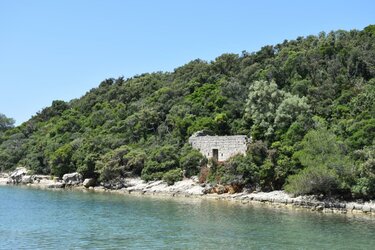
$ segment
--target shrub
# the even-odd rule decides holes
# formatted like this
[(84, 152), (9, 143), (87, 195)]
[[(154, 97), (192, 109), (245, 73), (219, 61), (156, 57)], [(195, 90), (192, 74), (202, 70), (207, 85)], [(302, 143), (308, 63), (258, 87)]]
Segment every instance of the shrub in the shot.
[(76, 171), (82, 174), (83, 178), (88, 178), (97, 177), (97, 175), (95, 172), (95, 164), (97, 160), (98, 156), (97, 156), (94, 154), (88, 154), (83, 160), (80, 165), (79, 164)]
[(143, 169), (142, 170), (141, 175), (142, 179), (147, 181), (152, 180), (158, 180), (162, 178), (164, 174), (170, 170), (175, 169), (179, 167), (179, 163), (177, 157), (177, 152), (175, 147), (169, 145), (167, 146), (157, 147), (151, 150), (148, 158)]
[(147, 157), (144, 151), (140, 149), (136, 149), (132, 150), (123, 157), (126, 162), (125, 166), (125, 170), (130, 171), (131, 171), (132, 174), (138, 176), (140, 175), (144, 166), (144, 163)]
[(295, 195), (320, 194), (329, 195), (338, 187), (338, 177), (333, 170), (327, 169), (329, 168), (322, 166), (317, 167), (309, 167), (304, 169), (297, 174), (289, 177), (285, 186), (285, 191), (286, 191)]
[(127, 146), (122, 146), (114, 150), (110, 151), (101, 157), (101, 159), (97, 161), (96, 162), (95, 170), (100, 176), (100, 181), (108, 181), (114, 179), (119, 178), (124, 176), (124, 170), (125, 162), (124, 157), (128, 152), (129, 154), (130, 148)]
[(163, 181), (167, 182), (168, 185), (173, 185), (175, 182), (183, 180), (182, 179), (182, 170), (179, 168), (175, 169), (174, 169), (167, 172), (163, 175)]
[(51, 158), (52, 166), (51, 171), (53, 175), (61, 177), (65, 174), (71, 172), (75, 171), (75, 166), (71, 160), (72, 156), (74, 150), (72, 145), (70, 144), (65, 144), (59, 148), (52, 154)]
[(200, 170), (201, 164), (204, 158), (200, 152), (196, 150), (189, 150), (189, 152), (184, 155), (180, 158), (180, 164), (181, 168), (185, 171), (185, 175), (189, 177), (198, 174)]
[(364, 149), (356, 151), (356, 155), (360, 158), (359, 171), (359, 177), (356, 181), (355, 185), (352, 186), (351, 191), (354, 197), (359, 198), (371, 199), (375, 197), (375, 146), (370, 147), (365, 147)]

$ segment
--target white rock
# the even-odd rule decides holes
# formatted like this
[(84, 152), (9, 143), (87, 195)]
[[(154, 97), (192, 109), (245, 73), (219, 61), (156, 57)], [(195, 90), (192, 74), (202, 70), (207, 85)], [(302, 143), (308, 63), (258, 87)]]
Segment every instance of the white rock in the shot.
[(83, 182), (83, 186), (87, 188), (92, 187), (90, 186), (94, 186), (95, 182), (96, 181), (92, 178), (86, 178)]
[(76, 172), (72, 173), (71, 173), (63, 175), (63, 179), (62, 177), (64, 183), (70, 185), (76, 185), (81, 183), (82, 181), (82, 175), (80, 173)]
[(24, 184), (28, 184), (33, 182), (33, 180), (32, 176), (28, 175), (23, 175), (21, 178), (21, 183)]
[(9, 177), (10, 183), (16, 184), (21, 182), (22, 180), (22, 176), (26, 175), (27, 171), (27, 169), (23, 167), (18, 167), (20, 168), (17, 168), (11, 173)]

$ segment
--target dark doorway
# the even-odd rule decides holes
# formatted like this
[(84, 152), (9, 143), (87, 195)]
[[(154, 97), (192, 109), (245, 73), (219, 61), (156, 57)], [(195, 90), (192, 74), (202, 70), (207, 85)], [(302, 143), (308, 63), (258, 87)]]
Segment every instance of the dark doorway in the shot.
[(218, 160), (218, 154), (219, 156), (218, 150), (219, 149), (213, 149), (213, 159)]

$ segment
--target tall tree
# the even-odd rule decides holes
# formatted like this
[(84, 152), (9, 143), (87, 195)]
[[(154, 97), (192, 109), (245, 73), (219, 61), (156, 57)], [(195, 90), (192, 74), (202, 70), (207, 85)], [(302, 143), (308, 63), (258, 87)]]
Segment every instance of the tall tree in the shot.
[(15, 120), (13, 118), (9, 118), (4, 115), (5, 114), (0, 113), (0, 132), (4, 131), (13, 127), (14, 127)]
[(263, 80), (259, 81), (256, 81), (250, 86), (248, 99), (247, 101), (246, 114), (253, 124), (253, 129), (259, 131), (267, 136), (273, 135), (274, 131), (274, 120), (276, 115), (276, 111), (278, 107), (282, 101), (284, 96), (284, 91), (279, 90), (275, 82), (269, 82)]

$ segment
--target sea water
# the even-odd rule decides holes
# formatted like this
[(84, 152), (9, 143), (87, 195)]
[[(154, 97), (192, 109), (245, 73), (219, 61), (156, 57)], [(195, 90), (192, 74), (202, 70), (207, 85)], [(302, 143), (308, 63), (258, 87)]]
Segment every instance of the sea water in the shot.
[(332, 215), (282, 209), (274, 209), (244, 205), (229, 202), (194, 199), (142, 197), (123, 195), (70, 191), (59, 191), (41, 190), (18, 187), (0, 187), (0, 249), (375, 249), (375, 217), (357, 217), (342, 215)]

